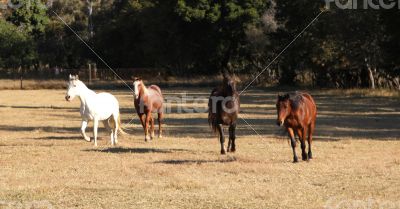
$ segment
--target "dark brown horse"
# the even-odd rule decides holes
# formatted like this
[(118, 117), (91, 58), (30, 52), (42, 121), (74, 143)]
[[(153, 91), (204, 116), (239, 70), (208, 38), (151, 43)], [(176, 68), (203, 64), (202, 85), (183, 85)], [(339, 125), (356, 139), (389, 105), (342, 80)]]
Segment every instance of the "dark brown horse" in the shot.
[[(285, 126), (290, 138), (294, 157), (293, 158), (293, 162), (299, 162), (295, 151), (296, 143), (295, 134), (297, 134), (301, 143), (302, 155), (302, 160), (307, 160), (312, 158), (311, 143), (312, 145), (312, 137), (315, 127), (317, 112), (316, 105), (314, 99), (308, 93), (300, 92), (296, 92), (292, 95), (288, 94), (282, 96), (278, 94), (278, 100), (276, 105), (278, 117), (277, 122), (277, 126)], [(308, 143), (308, 155), (306, 154), (305, 149), (305, 140), (306, 136)]]
[(240, 106), (239, 95), (236, 89), (236, 84), (234, 80), (231, 76), (224, 74), (224, 77), (222, 86), (213, 90), (211, 93), (209, 100), (208, 107), (209, 114), (208, 115), (208, 121), (215, 133), (218, 129), (221, 146), (221, 154), (225, 154), (224, 143), (225, 140), (224, 135), (223, 125), (229, 126), (229, 140), (227, 150), (229, 152), (235, 152), (236, 149), (235, 144), (235, 135), (236, 123), (238, 116)]
[[(154, 121), (152, 116), (152, 112), (158, 112), (159, 134), (159, 138), (163, 137), (162, 136), (162, 129), (163, 107), (163, 100), (164, 102), (163, 96), (159, 87), (155, 85), (152, 85), (147, 89), (142, 80), (142, 79), (135, 77), (133, 82), (134, 90), (134, 105), (142, 125), (144, 129), (145, 135), (145, 141), (153, 139), (154, 135)], [(151, 135), (149, 138), (149, 124), (151, 124)]]

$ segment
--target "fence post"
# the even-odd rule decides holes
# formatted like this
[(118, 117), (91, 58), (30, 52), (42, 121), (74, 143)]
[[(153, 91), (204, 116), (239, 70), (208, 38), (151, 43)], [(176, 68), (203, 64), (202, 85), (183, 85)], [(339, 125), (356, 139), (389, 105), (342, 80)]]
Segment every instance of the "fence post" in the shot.
[(23, 87), (23, 71), (21, 66), (20, 65), (18, 70), (20, 73), (20, 88), (22, 91)]
[(91, 84), (92, 78), (91, 65), (89, 62), (88, 67), (88, 74), (89, 82), (88, 80), (89, 84)]
[(97, 64), (95, 63), (93, 63), (93, 75), (92, 79), (97, 80)]

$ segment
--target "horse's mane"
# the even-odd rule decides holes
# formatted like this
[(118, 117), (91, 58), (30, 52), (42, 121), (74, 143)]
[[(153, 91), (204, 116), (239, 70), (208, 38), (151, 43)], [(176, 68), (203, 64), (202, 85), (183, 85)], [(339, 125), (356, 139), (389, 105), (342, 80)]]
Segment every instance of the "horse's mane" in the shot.
[(291, 102), (292, 108), (294, 109), (298, 109), (301, 103), (302, 104), (304, 101), (304, 92), (301, 92), (297, 91), (289, 94), (289, 99)]

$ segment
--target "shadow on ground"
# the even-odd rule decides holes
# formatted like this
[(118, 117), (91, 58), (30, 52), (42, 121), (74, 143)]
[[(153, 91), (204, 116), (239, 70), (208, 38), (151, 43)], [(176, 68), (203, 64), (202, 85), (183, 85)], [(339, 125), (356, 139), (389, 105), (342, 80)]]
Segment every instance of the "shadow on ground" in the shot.
[(190, 150), (182, 149), (168, 149), (148, 148), (134, 148), (116, 147), (111, 147), (113, 148), (99, 149), (85, 149), (81, 151), (90, 152), (95, 152), (114, 153), (157, 153), (164, 153), (183, 152), (191, 152)]
[(187, 164), (196, 164), (213, 163), (226, 163), (235, 162), (236, 160), (236, 158), (227, 158), (229, 159), (213, 160), (169, 160), (157, 161), (153, 163), (162, 164), (170, 164), (174, 165)]
[[(385, 140), (400, 138), (400, 102), (399, 98), (334, 95), (327, 94), (323, 91), (311, 91), (317, 104), (318, 113), (314, 138), (321, 141), (338, 140), (347, 138), (358, 139)], [(277, 91), (257, 89), (249, 91), (241, 95), (242, 113), (238, 121), (237, 131), (238, 141), (241, 137), (254, 136), (267, 138), (271, 136), (286, 138), (287, 134), (283, 129), (276, 126), (276, 110), (275, 106)], [(61, 121), (76, 118), (73, 127), (53, 126), (47, 122), (43, 122), (45, 126), (32, 126), (33, 122), (26, 126), (21, 126), (19, 122), (14, 124), (5, 123), (0, 126), (0, 131), (17, 132), (44, 132), (54, 134), (70, 134), (74, 137), (63, 136), (43, 137), (37, 139), (50, 140), (59, 140), (80, 139), (79, 128), (79, 122), (80, 118), (75, 115), (62, 114), (65, 112), (79, 112), (78, 108), (47, 106), (0, 106), (0, 108), (7, 108), (26, 109), (35, 109), (47, 111), (51, 109), (58, 109), (51, 116)], [(186, 137), (215, 139), (218, 137), (212, 131), (207, 121), (207, 113), (186, 113), (178, 114), (175, 105), (171, 114), (166, 114), (164, 120), (164, 136), (182, 138)], [(143, 130), (134, 111), (133, 107), (127, 105), (121, 108), (123, 119), (123, 126), (130, 135), (143, 136)], [(208, 89), (189, 89), (184, 90), (166, 91), (165, 96), (175, 96), (181, 92), (186, 92), (186, 96), (195, 98), (199, 96), (204, 97), (204, 106), (207, 107)], [(116, 149), (105, 151), (114, 153), (133, 152), (143, 153), (150, 152), (163, 152), (163, 150), (128, 150)], [(90, 123), (86, 133), (91, 133), (92, 122)], [(130, 91), (124, 91), (119, 94), (132, 95)], [(107, 133), (103, 128), (98, 131), (102, 135)], [(23, 119), (29, 120), (29, 117)]]

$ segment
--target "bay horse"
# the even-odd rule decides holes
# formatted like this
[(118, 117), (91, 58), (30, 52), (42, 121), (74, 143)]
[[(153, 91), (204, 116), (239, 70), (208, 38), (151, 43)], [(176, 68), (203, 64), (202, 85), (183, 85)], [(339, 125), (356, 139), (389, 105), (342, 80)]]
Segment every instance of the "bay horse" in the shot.
[(126, 133), (122, 131), (120, 119), (119, 104), (116, 98), (112, 94), (106, 93), (96, 93), (88, 88), (81, 80), (80, 82), (78, 75), (75, 76), (69, 75), (69, 79), (66, 96), (65, 97), (66, 101), (72, 101), (75, 97), (79, 97), (81, 103), (80, 108), (80, 112), (82, 120), (81, 125), (81, 133), (85, 140), (91, 142), (90, 138), (85, 134), (85, 130), (90, 120), (94, 121), (93, 129), (94, 135), (94, 145), (97, 146), (97, 133), (98, 125), (99, 121), (103, 121), (104, 126), (109, 129), (111, 129), (111, 144), (114, 145), (118, 142), (117, 137), (117, 132)]
[(227, 149), (228, 152), (235, 152), (236, 150), (235, 142), (236, 136), (236, 123), (240, 107), (239, 95), (236, 89), (236, 82), (230, 75), (224, 74), (222, 85), (220, 87), (213, 89), (209, 98), (208, 107), (208, 121), (214, 132), (218, 130), (221, 147), (221, 154), (225, 154), (224, 143), (225, 139), (223, 125), (229, 126), (229, 139)]
[[(152, 85), (147, 88), (144, 84), (141, 78), (135, 77), (133, 82), (134, 90), (134, 105), (142, 125), (144, 129), (145, 135), (145, 141), (153, 139), (154, 135), (154, 121), (152, 115), (153, 112), (157, 112), (158, 116), (159, 132), (157, 137), (162, 138), (162, 129), (163, 109), (163, 105), (164, 99), (160, 88), (156, 85)], [(151, 134), (149, 137), (149, 123), (151, 126)]]
[[(317, 114), (317, 110), (315, 102), (311, 95), (307, 93), (303, 92), (295, 92), (293, 95), (287, 94), (282, 96), (278, 95), (276, 106), (277, 110), (277, 126), (285, 126), (290, 138), (292, 150), (293, 150), (293, 163), (299, 162), (295, 151), (296, 143), (295, 134), (297, 134), (299, 138), (301, 144), (302, 156), (302, 160), (312, 159), (312, 150), (311, 152), (312, 136), (314, 131)], [(306, 154), (305, 149), (305, 140), (306, 136), (308, 143), (308, 154)]]

